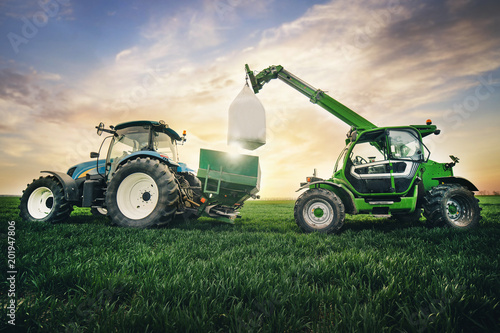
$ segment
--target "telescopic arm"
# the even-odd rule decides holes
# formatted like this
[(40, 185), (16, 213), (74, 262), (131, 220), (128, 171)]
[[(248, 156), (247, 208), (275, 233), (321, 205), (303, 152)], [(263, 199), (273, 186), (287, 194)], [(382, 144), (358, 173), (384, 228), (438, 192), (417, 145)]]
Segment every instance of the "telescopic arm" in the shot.
[(262, 89), (263, 85), (273, 79), (279, 79), (309, 98), (311, 102), (317, 104), (349, 125), (358, 129), (367, 129), (376, 128), (377, 126), (372, 123), (347, 107), (331, 97), (323, 91), (315, 88), (297, 77), (284, 69), (282, 66), (271, 66), (267, 68), (255, 75), (253, 71), (251, 71), (248, 65), (245, 65), (247, 75), (251, 82), (252, 87), (255, 93), (257, 93)]

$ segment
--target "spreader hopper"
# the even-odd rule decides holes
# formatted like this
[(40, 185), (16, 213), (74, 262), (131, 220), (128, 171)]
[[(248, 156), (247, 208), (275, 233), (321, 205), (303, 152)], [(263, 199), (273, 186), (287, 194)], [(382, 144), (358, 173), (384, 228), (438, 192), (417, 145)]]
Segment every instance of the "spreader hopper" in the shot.
[(197, 175), (201, 182), (202, 192), (208, 197), (210, 202), (228, 206), (239, 205), (251, 197), (255, 198), (260, 188), (260, 173), (259, 160), (257, 156), (243, 155), (239, 154), (235, 155), (229, 153), (205, 149), (201, 149), (199, 167)]

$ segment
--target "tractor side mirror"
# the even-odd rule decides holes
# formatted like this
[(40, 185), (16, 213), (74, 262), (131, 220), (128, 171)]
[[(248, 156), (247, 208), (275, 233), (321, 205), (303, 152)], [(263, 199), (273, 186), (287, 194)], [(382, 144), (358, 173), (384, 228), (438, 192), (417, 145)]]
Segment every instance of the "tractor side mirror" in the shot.
[(100, 137), (101, 136), (103, 132), (105, 124), (104, 126), (104, 123), (101, 122), (97, 127), (96, 125), (97, 133)]
[(90, 158), (97, 158), (101, 155), (97, 152), (91, 152), (90, 154)]

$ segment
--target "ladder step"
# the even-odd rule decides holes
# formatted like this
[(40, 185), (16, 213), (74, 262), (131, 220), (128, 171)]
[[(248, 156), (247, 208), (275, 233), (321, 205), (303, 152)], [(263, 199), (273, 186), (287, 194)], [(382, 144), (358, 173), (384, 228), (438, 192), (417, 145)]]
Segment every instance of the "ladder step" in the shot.
[(369, 201), (368, 203), (371, 205), (390, 205), (394, 204), (394, 201)]

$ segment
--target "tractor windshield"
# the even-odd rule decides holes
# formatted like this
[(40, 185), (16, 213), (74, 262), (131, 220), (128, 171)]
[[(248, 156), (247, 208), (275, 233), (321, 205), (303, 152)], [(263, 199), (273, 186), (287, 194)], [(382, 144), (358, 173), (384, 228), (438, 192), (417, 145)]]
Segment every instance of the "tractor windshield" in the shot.
[(149, 149), (150, 130), (150, 126), (133, 126), (118, 130), (112, 141), (108, 155), (108, 159), (111, 164), (110, 173), (113, 173), (120, 161), (127, 156), (137, 151)]
[(117, 130), (110, 147), (108, 158), (110, 165), (110, 175), (116, 170), (116, 168), (124, 158), (133, 153), (140, 151), (156, 151), (163, 157), (168, 158), (178, 163), (177, 148), (174, 138), (173, 140), (169, 135), (162, 131), (162, 127), (156, 127), (149, 125), (145, 125), (143, 126), (132, 126)]

